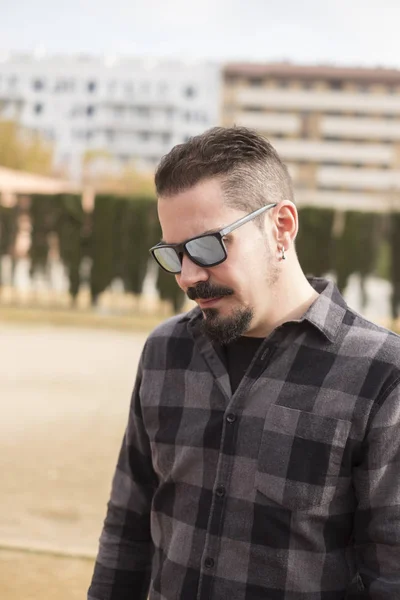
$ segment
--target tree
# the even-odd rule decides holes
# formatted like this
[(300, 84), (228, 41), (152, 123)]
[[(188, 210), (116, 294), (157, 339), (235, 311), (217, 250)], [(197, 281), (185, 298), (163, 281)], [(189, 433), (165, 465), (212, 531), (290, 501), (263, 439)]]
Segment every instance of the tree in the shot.
[(114, 221), (115, 217), (115, 198), (112, 196), (96, 196), (95, 205), (92, 217), (92, 225), (91, 248), (92, 265), (90, 282), (92, 303), (95, 307), (97, 303), (99, 295), (110, 285), (114, 276), (114, 259), (115, 237)]
[(69, 279), (69, 291), (74, 304), (80, 288), (80, 269), (83, 252), (83, 243), (84, 213), (80, 196), (69, 194), (59, 195), (59, 203), (60, 211), (57, 226), (60, 248), (60, 255), (62, 260), (68, 269)]
[(382, 227), (382, 217), (375, 213), (366, 213), (355, 211), (348, 211), (345, 216), (345, 224), (342, 234), (336, 241), (335, 261), (334, 265), (337, 276), (337, 283), (340, 290), (343, 291), (347, 284), (349, 276), (357, 272), (360, 276), (360, 280), (362, 299), (362, 306), (366, 305), (365, 278), (373, 272), (377, 263), (379, 243), (380, 243)]
[(83, 156), (83, 177), (85, 182), (91, 185), (101, 194), (119, 194), (125, 197), (150, 197), (154, 198), (155, 194), (154, 179), (153, 172), (138, 169), (134, 160), (132, 160), (122, 168), (119, 163), (115, 160), (110, 152), (105, 149), (98, 148), (87, 150)]
[(392, 213), (390, 218), (391, 232), (390, 238), (391, 260), (392, 290), (391, 306), (393, 319), (397, 319), (400, 314), (400, 235), (400, 213)]
[(2, 264), (1, 260), (2, 256), (9, 254), (9, 255), (13, 255), (13, 250), (16, 236), (17, 226), (17, 216), (18, 210), (17, 206), (11, 207), (7, 207), (0, 205), (0, 286), (2, 283), (2, 277), (1, 268)]
[(332, 235), (334, 216), (334, 211), (330, 209), (323, 209), (311, 207), (306, 207), (299, 210), (299, 219), (300, 225), (298, 234), (296, 240), (296, 249), (301, 266), (306, 275), (320, 276), (325, 274), (332, 269), (333, 254), (333, 242)]
[(52, 173), (53, 152), (51, 146), (36, 133), (22, 128), (12, 121), (0, 120), (0, 165), (11, 169), (22, 170), (44, 175), (48, 175)]
[(30, 271), (32, 276), (38, 271), (46, 272), (49, 248), (49, 234), (57, 230), (57, 225), (59, 208), (57, 200), (55, 196), (37, 194), (31, 196), (30, 205), (30, 215), (32, 227), (31, 234), (31, 244), (29, 252), (31, 261)]

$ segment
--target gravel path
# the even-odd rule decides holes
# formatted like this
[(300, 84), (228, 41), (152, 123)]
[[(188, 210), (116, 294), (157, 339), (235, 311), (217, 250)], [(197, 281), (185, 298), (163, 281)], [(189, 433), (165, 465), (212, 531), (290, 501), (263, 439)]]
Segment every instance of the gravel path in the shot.
[[(92, 568), (92, 561), (21, 553), (14, 549), (35, 549), (64, 554), (94, 557), (105, 511), (113, 472), (124, 429), (139, 356), (146, 337), (141, 334), (58, 328), (28, 328), (0, 325), (1, 348), (0, 375), (2, 383), (0, 401), (0, 471), (1, 475), (0, 512), (0, 598), (7, 600), (35, 598), (47, 600), (64, 596), (45, 592), (47, 584), (58, 586), (62, 572), (67, 579), (71, 568), (79, 579), (87, 575)], [(21, 593), (23, 586), (38, 575), (43, 584), (42, 592)], [(79, 596), (71, 592), (68, 598), (84, 598), (84, 589)], [(64, 562), (70, 566), (58, 569)], [(37, 580), (32, 589), (39, 589)]]

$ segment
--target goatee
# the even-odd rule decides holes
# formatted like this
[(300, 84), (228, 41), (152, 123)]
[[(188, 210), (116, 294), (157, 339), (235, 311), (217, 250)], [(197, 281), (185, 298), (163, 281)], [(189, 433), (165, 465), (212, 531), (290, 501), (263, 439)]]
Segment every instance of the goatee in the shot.
[(220, 316), (218, 310), (213, 308), (203, 309), (204, 317), (201, 324), (201, 331), (205, 334), (213, 341), (220, 343), (222, 345), (227, 345), (244, 335), (249, 328), (254, 315), (252, 308), (239, 308), (234, 311), (232, 315), (225, 317)]

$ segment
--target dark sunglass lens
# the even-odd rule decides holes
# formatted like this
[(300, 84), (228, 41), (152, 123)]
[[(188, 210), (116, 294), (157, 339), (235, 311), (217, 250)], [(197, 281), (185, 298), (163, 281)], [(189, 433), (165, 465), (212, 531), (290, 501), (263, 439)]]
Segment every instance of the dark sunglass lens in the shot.
[(181, 269), (181, 263), (179, 258), (176, 252), (173, 248), (161, 248), (154, 249), (154, 255), (157, 260), (162, 267), (166, 270), (172, 273), (180, 273)]
[(187, 252), (193, 259), (202, 265), (207, 266), (212, 266), (212, 265), (223, 261), (226, 257), (225, 251), (218, 238), (210, 235), (211, 236), (205, 236), (189, 241), (186, 245)]

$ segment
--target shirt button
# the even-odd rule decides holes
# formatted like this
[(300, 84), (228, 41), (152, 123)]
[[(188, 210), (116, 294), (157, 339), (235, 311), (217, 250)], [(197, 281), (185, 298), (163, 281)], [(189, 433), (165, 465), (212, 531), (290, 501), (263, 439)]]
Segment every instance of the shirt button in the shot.
[(211, 557), (207, 557), (204, 562), (204, 564), (207, 569), (211, 569), (214, 565), (214, 561)]
[(221, 498), (225, 496), (225, 493), (226, 491), (224, 486), (218, 486), (216, 489), (216, 495)]
[(229, 413), (226, 418), (227, 422), (231, 424), (235, 422), (237, 417), (236, 416), (234, 413)]

